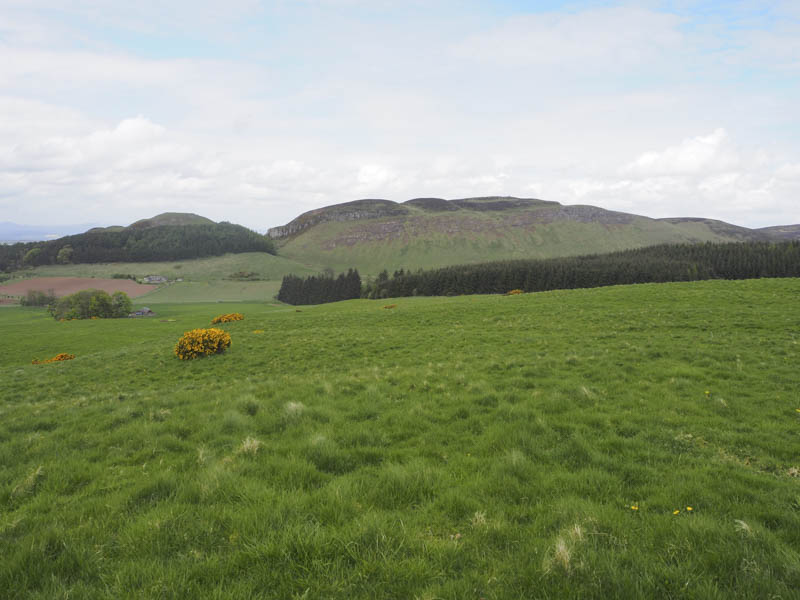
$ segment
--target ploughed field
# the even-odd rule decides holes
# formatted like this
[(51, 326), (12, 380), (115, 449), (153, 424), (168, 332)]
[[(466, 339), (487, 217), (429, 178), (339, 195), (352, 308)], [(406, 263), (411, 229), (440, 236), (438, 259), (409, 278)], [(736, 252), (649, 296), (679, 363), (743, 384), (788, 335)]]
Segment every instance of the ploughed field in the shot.
[[(0, 310), (6, 352), (0, 354), (0, 590), (11, 598), (494, 598), (553, 597), (791, 598), (800, 590), (800, 279), (642, 285), (520, 295), (356, 301), (299, 309), (265, 304), (152, 304), (156, 318), (57, 322), (40, 309), (14, 307)], [(222, 313), (241, 312), (245, 320), (220, 325), (233, 339), (227, 353), (181, 362), (171, 352), (180, 335)], [(49, 364), (29, 364), (64, 352), (77, 358)]]
[(132, 298), (144, 295), (154, 290), (159, 286), (139, 283), (128, 279), (110, 279), (75, 277), (36, 277), (18, 281), (14, 281), (0, 286), (0, 294), (8, 296), (25, 296), (29, 290), (47, 292), (51, 290), (59, 297), (71, 294), (87, 289), (97, 289), (105, 291), (110, 294), (117, 291), (122, 291)]

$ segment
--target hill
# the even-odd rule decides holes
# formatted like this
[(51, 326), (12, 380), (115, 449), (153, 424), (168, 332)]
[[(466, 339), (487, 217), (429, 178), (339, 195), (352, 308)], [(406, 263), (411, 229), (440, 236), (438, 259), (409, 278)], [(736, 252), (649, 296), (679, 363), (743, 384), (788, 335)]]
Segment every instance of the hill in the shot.
[(174, 213), (164, 213), (153, 218), (138, 221), (127, 227), (94, 228), (82, 234), (67, 236), (52, 241), (25, 243), (0, 246), (0, 271), (45, 265), (95, 263), (173, 261), (223, 255), (227, 253), (258, 252), (275, 253), (274, 243), (268, 238), (242, 226), (225, 222), (217, 223), (194, 214)]
[(283, 226), (270, 229), (268, 235), (277, 242), (282, 255), (302, 263), (341, 271), (353, 266), (364, 274), (375, 274), (381, 270), (414, 269), (522, 258), (547, 258), (609, 252), (666, 243), (726, 242), (800, 238), (800, 227), (750, 229), (710, 219), (696, 218), (657, 219), (585, 205), (568, 206), (551, 201), (510, 197), (484, 197), (452, 200), (436, 198), (418, 198), (402, 203), (378, 199), (359, 200), (309, 211)]
[(193, 213), (185, 213), (165, 212), (148, 219), (143, 219), (133, 223), (128, 227), (142, 229), (155, 227), (166, 226), (199, 225), (212, 225), (216, 223), (212, 220)]
[[(11, 346), (0, 355), (0, 536), (0, 588), (6, 598), (291, 598), (355, 600), (381, 598), (795, 598), (800, 587), (800, 500), (798, 490), (800, 412), (798, 278), (643, 285), (518, 295), (355, 301), (297, 309), (265, 304), (153, 305), (158, 318), (57, 322), (39, 309), (0, 309), (0, 327)], [(181, 334), (229, 312), (241, 312), (245, 320), (221, 325), (233, 338), (228, 352), (195, 361), (179, 361), (171, 352)], [(77, 356), (67, 362), (31, 365), (62, 352)]]

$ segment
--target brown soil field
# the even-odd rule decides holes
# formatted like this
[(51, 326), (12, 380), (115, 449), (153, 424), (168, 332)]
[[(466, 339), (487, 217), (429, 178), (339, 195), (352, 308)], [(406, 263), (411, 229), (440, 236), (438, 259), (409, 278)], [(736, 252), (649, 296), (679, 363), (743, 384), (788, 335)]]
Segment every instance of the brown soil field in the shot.
[(24, 296), (28, 290), (34, 290), (46, 292), (52, 289), (57, 297), (63, 296), (87, 289), (100, 289), (110, 294), (116, 291), (126, 292), (131, 298), (140, 296), (157, 288), (157, 285), (150, 285), (140, 284), (128, 279), (71, 278), (41, 277), (17, 281), (7, 284), (0, 285), (0, 295), (15, 296)]

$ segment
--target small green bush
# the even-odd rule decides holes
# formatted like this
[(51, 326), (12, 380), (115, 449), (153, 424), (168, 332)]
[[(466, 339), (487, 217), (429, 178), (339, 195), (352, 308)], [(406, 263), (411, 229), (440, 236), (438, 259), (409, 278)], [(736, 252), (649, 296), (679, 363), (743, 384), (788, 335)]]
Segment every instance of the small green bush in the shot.
[(89, 289), (80, 291), (74, 294), (60, 298), (49, 306), (50, 313), (58, 320), (84, 319), (95, 318), (118, 318), (127, 316), (132, 311), (132, 303), (128, 295), (120, 291), (115, 292), (111, 295), (101, 290)]
[(28, 290), (25, 296), (20, 300), (21, 306), (38, 306), (42, 307), (47, 306), (56, 302), (56, 298), (54, 290), (50, 289), (46, 292), (38, 290)]

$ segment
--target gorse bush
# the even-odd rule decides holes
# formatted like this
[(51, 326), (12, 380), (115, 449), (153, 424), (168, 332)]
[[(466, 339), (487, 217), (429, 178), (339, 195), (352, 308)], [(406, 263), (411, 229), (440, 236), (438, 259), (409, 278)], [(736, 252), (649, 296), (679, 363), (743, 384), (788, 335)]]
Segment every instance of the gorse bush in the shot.
[(41, 361), (37, 359), (32, 359), (32, 364), (44, 364), (69, 360), (75, 359), (75, 354), (60, 353), (55, 356), (49, 359)]
[(208, 329), (195, 329), (184, 333), (174, 348), (175, 355), (182, 360), (187, 360), (205, 356), (224, 352), (231, 344), (231, 339), (230, 334), (220, 329), (214, 328)]
[(243, 320), (244, 316), (240, 313), (232, 313), (228, 314), (219, 315), (213, 319), (212, 319), (211, 323), (216, 324), (237, 321)]

